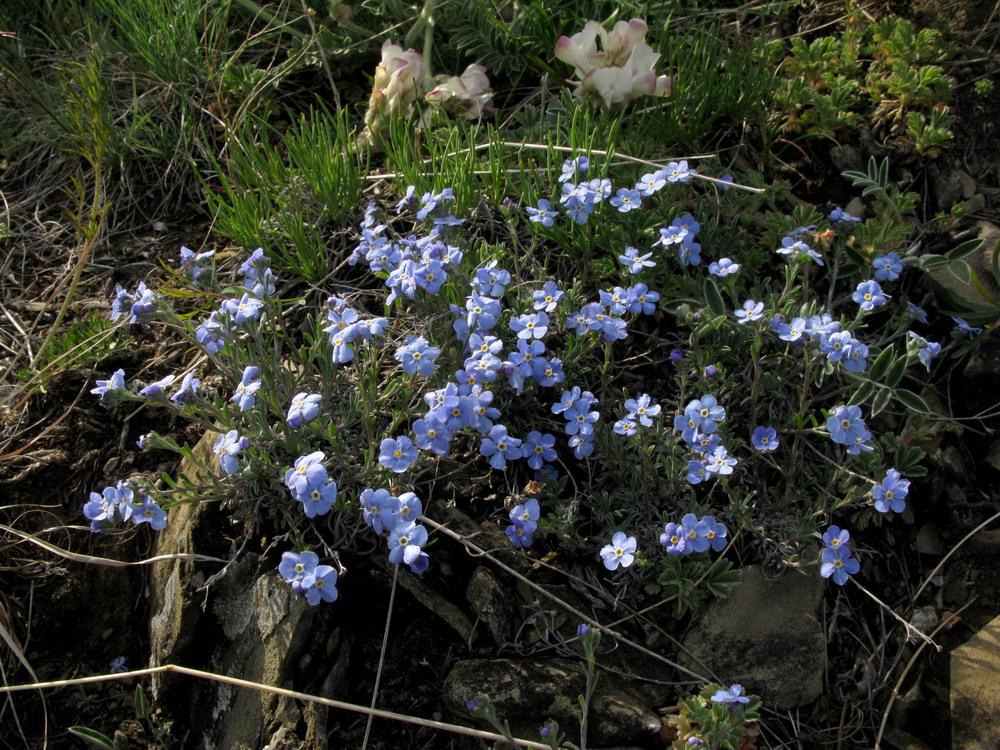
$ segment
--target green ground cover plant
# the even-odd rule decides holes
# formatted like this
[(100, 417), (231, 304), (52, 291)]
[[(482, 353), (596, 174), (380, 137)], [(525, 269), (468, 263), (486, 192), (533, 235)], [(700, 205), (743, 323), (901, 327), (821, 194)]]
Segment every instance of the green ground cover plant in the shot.
[[(0, 23), (19, 24), (34, 48), (1, 58), (5, 101), (30, 93), (0, 124), (24, 193), (58, 195), (69, 218), (72, 274), (50, 294), (58, 311), (36, 350), (10, 359), (26, 399), (61, 367), (94, 367), (88, 390), (116, 425), (140, 413), (165, 426), (135, 436), (136, 450), (171, 468), (97, 482), (78, 498), (76, 538), (162, 532), (185, 503), (218, 503), (247, 537), (264, 537), (273, 575), (329, 618), (350, 610), (342, 582), (384, 556), (394, 576), (434, 576), (436, 548), (455, 540), (442, 515), (446, 504), (477, 513), (503, 531), (483, 553), (581, 570), (625, 612), (660, 607), (679, 622), (730, 596), (744, 566), (763, 563), (830, 580), (830, 597), (874, 601), (900, 639), (932, 640), (870, 590), (881, 538), (907, 509), (911, 483), (927, 473), (923, 445), (939, 431), (924, 390), (938, 367), (974, 348), (996, 301), (967, 260), (983, 242), (958, 243), (939, 254), (911, 252), (918, 197), (893, 179), (888, 157), (841, 176), (852, 201), (792, 201), (789, 183), (768, 173), (773, 145), (802, 137), (843, 138), (867, 116), (889, 141), (908, 139), (917, 158), (936, 159), (951, 144), (950, 81), (939, 64), (957, 53), (941, 34), (892, 17), (863, 27), (852, 7), (837, 35), (778, 41), (765, 32), (787, 3), (722, 12), (692, 4), (484, 2), (330, 4), (314, 12), (288, 3), (102, 1), (85, 10), (51, 0), (42, 10), (2, 9)], [(211, 222), (213, 245), (173, 247), (156, 280), (114, 276), (107, 319), (72, 312), (85, 273), (121, 221), (193, 199)], [(761, 698), (690, 673), (665, 724), (674, 747), (783, 747)], [(585, 748), (602, 641), (625, 637), (609, 623), (581, 622), (574, 643), (587, 675), (576, 737), (547, 722), (528, 746)], [(960, 336), (940, 340), (944, 325), (913, 280), (941, 265), (990, 302), (953, 319)], [(106, 364), (130, 342), (153, 340), (184, 354), (135, 372)], [(486, 694), (468, 696), (469, 714), (520, 745)], [(176, 742), (139, 689), (134, 710), (162, 746)], [(116, 747), (102, 725), (69, 730), (98, 746)], [(211, 461), (195, 453), (193, 435), (214, 435)], [(881, 736), (870, 718), (851, 713), (857, 733)], [(201, 468), (194, 479), (173, 474), (179, 457)], [(46, 30), (39, 21), (65, 12), (65, 26)], [(51, 73), (31, 65), (45, 56), (56, 62)]]

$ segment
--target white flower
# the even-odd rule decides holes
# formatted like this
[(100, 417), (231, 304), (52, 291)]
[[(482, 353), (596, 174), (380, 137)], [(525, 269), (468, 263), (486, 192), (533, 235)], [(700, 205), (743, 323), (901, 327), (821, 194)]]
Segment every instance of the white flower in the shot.
[[(574, 95), (578, 96), (582, 91), (597, 95), (609, 107), (613, 104), (627, 102), (640, 95), (670, 95), (674, 80), (667, 76), (657, 76), (653, 69), (660, 57), (645, 41), (647, 26), (641, 18), (628, 21), (619, 21), (609, 34), (597, 21), (589, 21), (582, 31), (571, 37), (560, 37), (554, 50), (557, 58), (574, 66), (578, 79)], [(598, 50), (598, 37), (601, 43)]]
[(493, 93), (483, 65), (470, 64), (461, 76), (437, 76), (438, 84), (424, 97), (429, 103), (442, 105), (445, 110), (466, 119), (479, 119), (491, 102)]

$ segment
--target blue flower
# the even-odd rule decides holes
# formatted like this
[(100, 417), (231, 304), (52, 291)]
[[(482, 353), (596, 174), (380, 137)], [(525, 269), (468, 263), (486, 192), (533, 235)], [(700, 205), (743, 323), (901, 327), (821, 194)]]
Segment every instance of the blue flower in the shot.
[(585, 156), (580, 156), (573, 159), (565, 160), (562, 166), (562, 171), (558, 181), (564, 183), (578, 176), (581, 176), (587, 172), (589, 168), (589, 159)]
[(883, 292), (880, 285), (875, 281), (870, 280), (860, 283), (852, 295), (852, 299), (858, 304), (861, 310), (866, 311), (870, 311), (877, 307), (884, 305), (891, 297)]
[(616, 570), (619, 566), (628, 568), (634, 561), (634, 553), (637, 547), (636, 538), (628, 536), (623, 532), (619, 531), (614, 534), (610, 544), (603, 547), (600, 553), (605, 567), (610, 570)]
[(131, 518), (134, 524), (149, 523), (152, 530), (162, 530), (167, 525), (167, 513), (160, 507), (147, 495), (142, 495), (143, 502), (134, 509)]
[(660, 543), (665, 549), (668, 554), (672, 556), (679, 556), (688, 552), (688, 538), (682, 526), (672, 522), (665, 525), (664, 531), (659, 538)]
[(743, 687), (738, 684), (732, 684), (728, 690), (719, 690), (710, 697), (713, 702), (732, 704), (740, 703), (747, 705), (750, 701), (749, 697), (743, 695)]
[(415, 436), (415, 443), (418, 448), (443, 456), (448, 454), (450, 450), (451, 431), (446, 424), (435, 418), (417, 419), (412, 426)]
[(644, 174), (636, 184), (635, 189), (645, 196), (650, 196), (664, 187), (666, 183), (666, 178), (661, 169), (656, 172)]
[(688, 462), (688, 471), (686, 479), (690, 484), (695, 485), (707, 480), (709, 476), (705, 461), (699, 460), (692, 460)]
[(558, 304), (564, 297), (564, 293), (560, 290), (554, 281), (547, 281), (541, 290), (538, 290), (533, 293), (533, 308), (537, 311), (553, 312)]
[(930, 372), (931, 363), (931, 359), (942, 351), (941, 344), (928, 341), (913, 331), (909, 331), (911, 348), (915, 348), (920, 362), (925, 365), (928, 372)]
[(334, 602), (338, 597), (339, 593), (336, 587), (338, 576), (337, 570), (327, 565), (319, 565), (308, 575), (301, 580), (301, 587), (309, 604), (313, 606), (318, 605), (320, 601)]
[(927, 312), (913, 303), (908, 301), (907, 304), (907, 308), (906, 312), (907, 316), (911, 317), (924, 324), (928, 324)]
[(421, 552), (423, 546), (427, 543), (428, 535), (427, 530), (415, 522), (401, 522), (391, 530), (388, 541), (389, 555), (389, 562), (396, 564), (403, 562), (409, 565), (413, 563)]
[(436, 365), (435, 360), (440, 354), (440, 348), (429, 345), (428, 340), (421, 336), (414, 336), (409, 338), (403, 346), (397, 349), (394, 356), (397, 361), (401, 362), (404, 370), (410, 376), (418, 375), (425, 376), (431, 375), (435, 371)]
[(261, 300), (245, 292), (239, 300), (235, 299), (228, 299), (223, 301), (220, 306), (221, 310), (229, 315), (234, 325), (239, 326), (251, 319), (255, 320), (260, 317), (260, 311), (264, 304)]
[(873, 491), (874, 505), (877, 511), (885, 513), (890, 510), (896, 513), (902, 513), (905, 509), (905, 498), (909, 492), (910, 481), (902, 478), (896, 469), (890, 468), (882, 482), (874, 487)]
[(282, 559), (278, 569), (285, 581), (291, 584), (294, 591), (302, 592), (301, 582), (307, 576), (312, 576), (319, 563), (319, 558), (314, 552), (308, 551), (298, 553), (287, 551), (282, 554)]
[(407, 436), (401, 436), (397, 438), (386, 438), (381, 441), (380, 448), (379, 463), (396, 473), (406, 472), (416, 461), (418, 457), (418, 449)]
[(836, 548), (824, 547), (821, 554), (821, 565), (820, 572), (823, 578), (832, 578), (835, 584), (844, 585), (851, 575), (858, 573), (860, 569), (860, 564), (852, 555), (850, 548), (846, 546), (841, 546)]
[(752, 321), (759, 320), (763, 314), (764, 303), (749, 299), (744, 301), (742, 309), (735, 310), (735, 314), (738, 324), (743, 324)]
[(323, 481), (300, 489), (296, 494), (296, 499), (303, 503), (303, 510), (306, 517), (311, 518), (328, 513), (336, 501), (338, 490), (337, 484), (327, 478), (324, 470)]
[(124, 377), (124, 369), (118, 369), (107, 380), (96, 380), (96, 387), (89, 392), (99, 396), (101, 405), (107, 406), (113, 402), (116, 393), (125, 390)]
[(728, 275), (737, 273), (740, 267), (739, 265), (726, 256), (717, 262), (710, 263), (708, 267), (709, 273), (718, 277), (724, 277)]
[(524, 503), (516, 506), (510, 511), (509, 516), (512, 522), (520, 522), (537, 521), (540, 516), (540, 507), (537, 499), (531, 498)]
[(514, 547), (529, 548), (533, 542), (533, 538), (534, 534), (537, 529), (537, 524), (532, 521), (521, 523), (516, 523), (506, 526), (505, 533), (509, 538)]
[(690, 552), (704, 552), (708, 550), (710, 546), (710, 542), (707, 536), (708, 532), (708, 524), (691, 513), (683, 515), (681, 522), (681, 532), (686, 538), (686, 549)]
[(112, 660), (109, 665), (109, 673), (113, 674), (120, 673), (124, 673), (127, 671), (126, 660), (125, 656), (119, 656)]
[(726, 414), (724, 407), (718, 404), (717, 399), (712, 395), (706, 395), (699, 399), (694, 399), (685, 407), (684, 416), (695, 422), (695, 427), (700, 427), (700, 431), (709, 434), (714, 433), (717, 429), (717, 423), (725, 420)]
[(667, 181), (670, 182), (686, 182), (690, 180), (691, 176), (697, 174), (697, 170), (689, 169), (686, 159), (679, 162), (669, 162), (662, 170)]
[(551, 462), (555, 460), (557, 455), (554, 448), (555, 442), (555, 437), (549, 433), (542, 434), (538, 431), (530, 431), (521, 446), (523, 456), (527, 461), (528, 466), (533, 469), (540, 469), (544, 462)]
[(728, 456), (727, 450), (724, 446), (718, 445), (710, 455), (706, 455), (706, 468), (708, 472), (723, 475), (728, 475), (733, 473), (734, 468), (737, 463), (737, 459)]
[(861, 221), (860, 217), (856, 217), (849, 214), (840, 207), (835, 207), (827, 217), (829, 221), (833, 222), (856, 223)]
[(374, 490), (369, 488), (363, 491), (359, 497), (359, 503), (363, 510), (363, 519), (378, 535), (396, 526), (397, 512), (400, 506), (399, 498), (390, 494), (389, 490), (385, 489)]
[(638, 425), (631, 416), (627, 416), (615, 422), (613, 426), (613, 431), (617, 434), (627, 436), (632, 436), (638, 433)]
[(511, 331), (517, 333), (518, 338), (523, 339), (540, 339), (545, 336), (549, 322), (548, 315), (543, 311), (531, 314), (525, 314), (511, 319), (510, 324)]
[(236, 430), (231, 430), (224, 435), (220, 435), (215, 442), (213, 450), (218, 455), (221, 469), (227, 475), (233, 475), (238, 469), (238, 463), (236, 456), (249, 446), (249, 438), (240, 436)]
[(832, 524), (823, 535), (822, 538), (824, 545), (832, 549), (836, 549), (847, 544), (850, 538), (850, 534), (848, 530), (839, 527)]
[(148, 398), (155, 398), (163, 396), (164, 390), (175, 380), (175, 376), (171, 374), (161, 379), (150, 384), (139, 391), (138, 395)]
[(794, 258), (810, 258), (820, 266), (824, 265), (822, 258), (817, 251), (814, 250), (804, 242), (792, 236), (785, 236), (782, 241), (782, 247), (776, 250), (777, 253), (790, 256)]
[(198, 388), (200, 384), (200, 379), (194, 377), (193, 371), (190, 371), (183, 376), (179, 389), (169, 399), (177, 405), (181, 405), (192, 399), (196, 396)]
[(618, 257), (618, 260), (627, 267), (630, 274), (638, 274), (645, 268), (655, 267), (656, 263), (650, 259), (653, 253), (649, 253), (640, 256), (636, 248), (630, 246), (625, 249), (623, 254)]
[(511, 276), (509, 272), (497, 267), (497, 261), (492, 261), (488, 264), (476, 270), (470, 285), (481, 294), (494, 298), (499, 298), (504, 294), (506, 286), (511, 282)]
[(525, 210), (528, 213), (530, 222), (539, 223), (546, 227), (551, 227), (554, 223), (554, 218), (559, 215), (559, 212), (551, 208), (550, 200), (545, 199), (538, 200), (538, 207), (527, 206)]
[(652, 425), (652, 421), (651, 417), (658, 415), (661, 410), (661, 406), (654, 401), (649, 395), (644, 393), (639, 395), (634, 399), (628, 399), (624, 404), (630, 415), (634, 415), (641, 425), (647, 427)]
[(710, 548), (714, 551), (720, 551), (724, 550), (727, 544), (727, 538), (728, 532), (726, 526), (715, 519), (714, 516), (709, 515), (702, 517), (701, 522), (705, 524), (706, 530), (703, 534), (709, 543)]
[(498, 470), (505, 470), (508, 461), (516, 460), (523, 457), (521, 446), (522, 441), (509, 435), (504, 425), (495, 425), (489, 429), (488, 436), (481, 439), (480, 452), (484, 457), (489, 458), (491, 466)]
[(632, 210), (640, 208), (642, 203), (642, 197), (638, 190), (625, 188), (620, 188), (617, 192), (615, 197), (611, 198), (609, 203), (618, 208), (619, 212), (626, 213)]
[(832, 410), (826, 424), (832, 440), (837, 443), (845, 445), (853, 445), (858, 437), (867, 432), (864, 420), (861, 416), (861, 410), (859, 406), (853, 405), (848, 406), (840, 405)]
[(300, 392), (292, 400), (286, 419), (287, 424), (294, 429), (301, 427), (305, 422), (310, 421), (318, 416), (319, 412), (319, 404), (322, 399), (321, 394), (309, 394), (305, 392)]
[(903, 269), (903, 265), (899, 254), (891, 251), (889, 254), (878, 254), (872, 262), (872, 266), (875, 270), (875, 278), (880, 281), (894, 281), (898, 278)]
[(287, 470), (284, 476), (284, 483), (297, 499), (309, 492), (310, 488), (321, 485), (328, 481), (327, 473), (323, 463), (326, 455), (320, 450), (307, 455), (301, 456), (295, 460), (293, 467)]
[(779, 442), (776, 429), (771, 427), (758, 426), (754, 431), (751, 437), (751, 442), (754, 448), (760, 451), (772, 451), (778, 448)]
[(959, 317), (951, 316), (951, 318), (957, 327), (957, 332), (960, 334), (967, 334), (969, 338), (973, 338), (983, 332), (983, 328), (971, 326), (967, 321)]
[(236, 391), (230, 400), (238, 405), (241, 412), (251, 409), (255, 404), (255, 394), (261, 386), (261, 382), (259, 379), (259, 367), (250, 365), (245, 368), (240, 382), (237, 386)]

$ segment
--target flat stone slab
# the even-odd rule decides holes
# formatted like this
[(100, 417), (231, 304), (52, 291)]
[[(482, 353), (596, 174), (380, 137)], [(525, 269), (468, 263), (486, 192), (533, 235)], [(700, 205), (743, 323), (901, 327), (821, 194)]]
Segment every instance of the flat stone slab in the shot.
[(965, 750), (996, 750), (1000, 745), (1000, 691), (998, 687), (998, 675), (1000, 671), (1000, 616), (990, 622), (966, 643), (952, 651), (950, 656), (951, 708), (953, 747)]
[(817, 616), (825, 581), (816, 573), (805, 575), (797, 571), (789, 571), (776, 580), (768, 580), (758, 565), (741, 569), (742, 581), (734, 588), (730, 598), (713, 603), (684, 639), (680, 663), (695, 672), (707, 676), (713, 676), (723, 684), (739, 683), (750, 693), (758, 694), (766, 704), (784, 710), (813, 703), (821, 694), (826, 641)]

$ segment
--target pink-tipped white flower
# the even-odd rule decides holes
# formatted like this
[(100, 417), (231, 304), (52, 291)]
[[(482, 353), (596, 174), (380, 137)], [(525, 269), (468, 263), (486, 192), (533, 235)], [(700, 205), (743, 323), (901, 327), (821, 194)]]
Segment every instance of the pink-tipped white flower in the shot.
[(425, 99), (433, 104), (442, 106), (447, 112), (465, 119), (479, 119), (490, 106), (493, 94), (486, 72), (486, 67), (478, 64), (470, 64), (461, 76), (438, 76), (435, 88), (425, 95)]
[(619, 21), (610, 33), (595, 21), (589, 21), (582, 31), (570, 37), (562, 36), (554, 49), (557, 58), (574, 66), (577, 77), (575, 95), (585, 92), (598, 96), (608, 108), (614, 104), (627, 102), (641, 95), (667, 96), (672, 92), (673, 79), (667, 76), (657, 76), (653, 68), (661, 56), (644, 42), (648, 26), (642, 19)]

